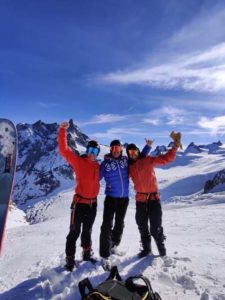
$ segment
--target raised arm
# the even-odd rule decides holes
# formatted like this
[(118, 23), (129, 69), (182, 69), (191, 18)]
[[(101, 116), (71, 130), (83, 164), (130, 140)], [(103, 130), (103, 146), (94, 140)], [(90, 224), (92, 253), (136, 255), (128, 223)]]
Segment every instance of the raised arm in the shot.
[(146, 157), (149, 153), (152, 147), (152, 145), (154, 141), (155, 140), (145, 139), (146, 143), (146, 144), (143, 148), (141, 152), (141, 157)]
[(180, 132), (176, 133), (174, 131), (172, 132), (171, 132), (170, 136), (172, 139), (174, 143), (174, 144), (173, 148), (169, 150), (166, 154), (158, 156), (153, 158), (153, 163), (155, 166), (160, 165), (164, 165), (171, 162), (175, 160), (176, 156), (176, 153), (179, 147), (182, 149), (181, 137), (181, 133)]
[(167, 164), (174, 161), (176, 157), (176, 153), (178, 148), (175, 145), (173, 148), (169, 150), (166, 154), (161, 155), (157, 157), (150, 157), (152, 161), (154, 166), (166, 165)]
[(68, 146), (67, 137), (67, 130), (69, 126), (69, 123), (67, 122), (63, 122), (60, 126), (58, 136), (59, 151), (60, 153), (69, 163), (71, 165), (76, 169), (78, 166), (80, 158), (81, 160), (80, 156), (73, 152), (71, 148)]

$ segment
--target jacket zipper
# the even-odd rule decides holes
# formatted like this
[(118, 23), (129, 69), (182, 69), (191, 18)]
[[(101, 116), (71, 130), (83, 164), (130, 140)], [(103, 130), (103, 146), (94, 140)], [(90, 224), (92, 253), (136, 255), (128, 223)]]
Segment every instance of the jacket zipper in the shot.
[(120, 177), (122, 190), (121, 199), (123, 195), (124, 193), (124, 188), (122, 178), (121, 172), (118, 161), (116, 161), (117, 164)]

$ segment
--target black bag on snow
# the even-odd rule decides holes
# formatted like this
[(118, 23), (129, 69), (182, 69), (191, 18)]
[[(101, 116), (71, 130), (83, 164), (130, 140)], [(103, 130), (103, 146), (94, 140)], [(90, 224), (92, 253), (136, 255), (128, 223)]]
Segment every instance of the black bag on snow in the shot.
[[(141, 275), (127, 278), (124, 282), (119, 275), (116, 265), (111, 270), (110, 274), (106, 281), (102, 282), (94, 289), (88, 277), (79, 282), (79, 288), (82, 300), (162, 300), (158, 293), (155, 292), (154, 293), (149, 280), (145, 277)], [(142, 281), (142, 284), (136, 282)]]

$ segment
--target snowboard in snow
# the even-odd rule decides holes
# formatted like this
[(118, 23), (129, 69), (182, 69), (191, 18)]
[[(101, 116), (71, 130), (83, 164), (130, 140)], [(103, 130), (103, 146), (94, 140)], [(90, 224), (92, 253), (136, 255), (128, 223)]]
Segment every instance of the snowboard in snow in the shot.
[(16, 128), (12, 122), (6, 119), (0, 118), (0, 255), (1, 253), (2, 247), (4, 234), (4, 230), (6, 222), (9, 203), (10, 201), (12, 190), (15, 171), (16, 165), (17, 141), (17, 133)]

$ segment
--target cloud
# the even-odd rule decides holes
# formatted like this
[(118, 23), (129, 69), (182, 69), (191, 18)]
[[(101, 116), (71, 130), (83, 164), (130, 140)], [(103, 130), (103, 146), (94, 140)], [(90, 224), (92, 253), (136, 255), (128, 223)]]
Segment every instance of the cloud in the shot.
[(213, 92), (217, 92), (225, 89), (225, 43), (221, 43), (214, 47), (206, 50), (200, 53), (198, 52), (194, 52), (187, 55), (182, 55), (170, 63), (163, 64), (153, 67), (146, 67), (130, 71), (123, 71), (107, 74), (104, 76), (97, 78), (103, 82), (114, 84), (122, 84), (126, 85), (131, 84), (148, 85), (154, 87), (168, 89), (181, 89), (190, 91)]
[(145, 134), (143, 131), (143, 130), (136, 128), (125, 128), (119, 127), (121, 128), (111, 128), (103, 132), (98, 132), (93, 134), (94, 137), (99, 138), (105, 138), (110, 140), (117, 139), (121, 139), (121, 140), (126, 136), (144, 136)]
[(192, 20), (187, 24), (186, 24), (174, 33), (172, 37), (167, 41), (168, 45), (172, 47), (177, 50), (180, 48), (191, 49), (195, 48), (202, 49), (209, 46), (217, 44), (221, 41), (223, 41), (225, 37), (225, 32), (220, 28), (223, 28), (225, 20), (225, 12), (224, 5), (220, 7), (216, 5), (206, 10), (200, 10)]
[(151, 124), (156, 126), (162, 124), (173, 125), (177, 125), (185, 123), (187, 118), (189, 114), (188, 112), (182, 109), (177, 108), (170, 106), (163, 106), (163, 107), (156, 109), (152, 110), (149, 114), (148, 112), (148, 116), (143, 119), (143, 123)]
[(99, 124), (110, 123), (117, 122), (125, 120), (128, 116), (127, 115), (111, 114), (98, 114), (100, 115), (95, 115), (93, 118), (88, 121), (84, 122), (79, 122), (80, 127), (81, 126), (84, 126), (94, 124)]
[(206, 117), (201, 117), (199, 121), (198, 120), (198, 125), (202, 128), (208, 129), (213, 135), (220, 134), (225, 134), (225, 116), (219, 116), (211, 119)]
[(143, 123), (154, 125), (156, 126), (160, 124), (161, 123), (159, 119), (144, 118), (143, 121)]

